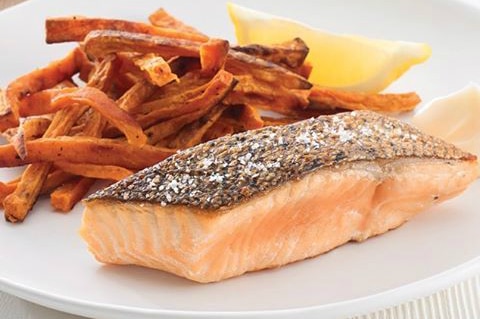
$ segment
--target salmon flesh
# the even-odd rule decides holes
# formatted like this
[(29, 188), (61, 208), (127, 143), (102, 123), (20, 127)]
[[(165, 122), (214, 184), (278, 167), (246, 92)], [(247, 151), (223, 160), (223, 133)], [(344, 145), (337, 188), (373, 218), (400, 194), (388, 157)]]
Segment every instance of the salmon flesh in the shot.
[(368, 111), (357, 111), (312, 119), (284, 126), (270, 127), (220, 138), (180, 152), (159, 163), (90, 196), (85, 202), (81, 234), (97, 261), (109, 264), (133, 264), (162, 270), (202, 283), (215, 282), (251, 271), (280, 266), (324, 253), (349, 241), (361, 241), (399, 226), (426, 208), (458, 195), (477, 178), (476, 157), (434, 137), (424, 134), (406, 123)]

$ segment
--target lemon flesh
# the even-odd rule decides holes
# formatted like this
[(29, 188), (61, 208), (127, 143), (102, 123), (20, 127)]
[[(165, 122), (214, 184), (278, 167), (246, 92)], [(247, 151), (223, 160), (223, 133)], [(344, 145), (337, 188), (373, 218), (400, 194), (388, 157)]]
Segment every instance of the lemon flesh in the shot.
[(427, 44), (409, 42), (380, 40), (352, 35), (340, 35), (313, 28), (295, 21), (261, 12), (230, 3), (227, 3), (228, 11), (235, 28), (238, 44), (242, 45), (255, 43), (267, 45), (280, 43), (298, 37), (305, 41), (310, 50), (306, 60), (314, 66), (309, 80), (319, 85), (347, 90), (373, 93), (381, 91), (397, 79), (412, 66), (426, 61), (431, 56), (431, 49)]

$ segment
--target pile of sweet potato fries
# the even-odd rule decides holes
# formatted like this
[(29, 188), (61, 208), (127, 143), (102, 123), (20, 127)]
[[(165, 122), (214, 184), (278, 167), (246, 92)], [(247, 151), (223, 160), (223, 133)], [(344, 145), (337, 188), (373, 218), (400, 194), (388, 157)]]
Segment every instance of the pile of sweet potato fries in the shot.
[[(40, 195), (49, 194), (52, 206), (59, 211), (69, 211), (87, 192), (97, 179), (118, 180), (164, 159), (177, 150), (226, 135), (270, 125), (282, 125), (314, 116), (349, 110), (368, 109), (377, 111), (396, 112), (412, 110), (420, 101), (416, 93), (398, 94), (368, 94), (347, 92), (314, 86), (307, 79), (312, 68), (305, 61), (309, 49), (300, 38), (272, 46), (254, 45), (242, 46), (230, 46), (228, 41), (210, 38), (160, 9), (149, 16), (149, 24), (121, 20), (79, 17), (51, 18), (46, 21), (46, 43), (78, 42), (78, 46), (64, 57), (13, 81), (0, 94), (0, 130), (9, 143), (0, 147), (0, 168), (27, 165), (22, 175), (17, 179), (0, 184), (0, 201), (3, 205), (6, 219), (11, 222), (23, 221)], [(260, 110), (268, 110), (271, 116), (263, 116)]]

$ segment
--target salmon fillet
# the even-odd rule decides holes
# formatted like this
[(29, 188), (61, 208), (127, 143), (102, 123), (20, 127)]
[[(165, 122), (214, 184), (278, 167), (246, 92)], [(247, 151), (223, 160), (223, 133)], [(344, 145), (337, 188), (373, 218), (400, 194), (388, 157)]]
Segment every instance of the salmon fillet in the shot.
[(424, 134), (405, 123), (367, 111), (360, 111), (321, 117), (281, 127), (272, 127), (225, 137), (179, 152), (162, 162), (94, 194), (86, 199), (81, 232), (90, 250), (99, 262), (111, 264), (132, 264), (163, 270), (202, 283), (213, 282), (240, 275), (246, 272), (279, 266), (321, 254), (352, 240), (361, 241), (399, 226), (427, 208), (459, 194), (477, 178), (476, 158), (441, 140)]

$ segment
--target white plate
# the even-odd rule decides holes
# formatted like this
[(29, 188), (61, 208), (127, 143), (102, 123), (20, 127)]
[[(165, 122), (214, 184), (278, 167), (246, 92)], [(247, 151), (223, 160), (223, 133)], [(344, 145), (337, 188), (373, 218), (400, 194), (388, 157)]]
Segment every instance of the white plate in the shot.
[[(194, 317), (281, 318), (343, 318), (425, 295), (462, 279), (480, 268), (480, 241), (477, 236), (480, 223), (480, 183), (476, 182), (463, 196), (428, 211), (399, 229), (360, 244), (348, 244), (320, 257), (296, 263), (279, 269), (257, 272), (215, 284), (201, 285), (161, 272), (136, 267), (102, 266), (94, 260), (77, 234), (81, 215), (81, 207), (67, 215), (52, 213), (47, 200), (40, 201), (24, 224), (14, 225), (0, 222), (0, 289), (42, 305), (86, 316), (106, 318), (188, 318)], [(425, 100), (459, 89), (470, 81), (480, 82), (480, 46), (477, 41), (480, 30), (480, 11), (459, 2), (426, 0), (383, 1), (371, 0), (339, 0), (274, 2), (238, 1), (252, 7), (297, 19), (315, 26), (340, 32), (357, 33), (369, 36), (427, 42), (433, 46), (433, 56), (427, 64), (414, 68), (389, 90), (417, 90)], [(33, 0), (0, 14), (0, 49), (0, 85), (5, 86), (11, 79), (63, 55), (71, 45), (44, 45), (43, 25), (45, 17), (74, 14), (105, 16), (139, 20), (158, 7), (163, 5), (174, 14), (211, 35), (232, 39), (233, 30), (228, 20), (224, 1), (134, 1), (90, 1)], [(10, 171), (2, 170), (0, 174), (3, 181), (9, 177)]]

